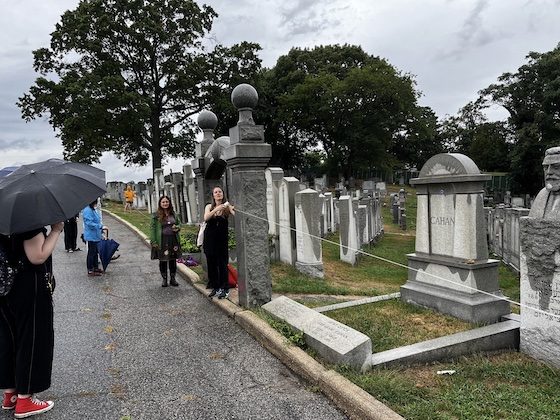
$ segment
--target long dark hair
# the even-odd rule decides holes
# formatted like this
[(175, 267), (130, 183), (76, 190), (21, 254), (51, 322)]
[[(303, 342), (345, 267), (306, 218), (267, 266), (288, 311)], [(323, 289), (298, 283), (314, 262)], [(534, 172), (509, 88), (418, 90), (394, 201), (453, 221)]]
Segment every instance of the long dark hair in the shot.
[[(167, 216), (171, 215), (175, 216), (175, 214), (172, 203), (171, 199), (167, 196), (163, 194), (158, 201), (158, 203), (157, 216), (160, 222), (163, 222)], [(167, 199), (169, 201), (169, 205), (168, 209), (163, 209), (161, 206), (161, 202), (163, 199)]]
[[(215, 200), (213, 195), (213, 191), (217, 188), (219, 188), (222, 192), (223, 196), (222, 200), (222, 204), (226, 203), (228, 201), (225, 194), (224, 190), (221, 186), (217, 185), (212, 188), (212, 195), (211, 193), (212, 198), (211, 205), (211, 209), (209, 210), (213, 210), (216, 206), (217, 204)], [(227, 207), (222, 213), (223, 217), (228, 217), (230, 214), (229, 207)]]

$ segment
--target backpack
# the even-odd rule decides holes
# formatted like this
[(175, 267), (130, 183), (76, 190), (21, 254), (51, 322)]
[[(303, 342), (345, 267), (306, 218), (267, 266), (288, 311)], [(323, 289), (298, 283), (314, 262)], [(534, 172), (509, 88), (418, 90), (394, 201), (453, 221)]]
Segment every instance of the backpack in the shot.
[(21, 267), (22, 263), (15, 258), (11, 239), (4, 235), (0, 235), (0, 296), (6, 296), (10, 291), (16, 276)]

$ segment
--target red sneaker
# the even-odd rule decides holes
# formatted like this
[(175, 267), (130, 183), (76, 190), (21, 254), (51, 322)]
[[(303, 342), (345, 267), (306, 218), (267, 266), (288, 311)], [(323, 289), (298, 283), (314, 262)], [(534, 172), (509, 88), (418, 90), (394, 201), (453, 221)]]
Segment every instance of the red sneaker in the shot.
[(3, 401), (2, 408), (6, 410), (10, 410), (15, 408), (17, 399), (17, 393), (15, 392), (4, 392), (4, 397)]
[(14, 417), (17, 418), (24, 418), (32, 416), (38, 414), (43, 413), (51, 409), (54, 405), (54, 401), (42, 401), (38, 399), (34, 396), (31, 396), (27, 398), (17, 398)]

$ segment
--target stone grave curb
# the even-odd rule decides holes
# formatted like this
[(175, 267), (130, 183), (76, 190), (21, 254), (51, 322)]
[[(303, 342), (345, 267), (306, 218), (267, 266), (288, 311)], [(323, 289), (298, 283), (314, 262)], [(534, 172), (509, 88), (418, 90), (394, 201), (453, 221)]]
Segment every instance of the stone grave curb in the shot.
[(249, 310), (245, 310), (236, 313), (234, 319), (262, 345), (295, 373), (315, 385), (352, 419), (390, 420), (403, 418), (362, 389), (335, 371), (326, 368), (302, 350), (295, 346), (263, 320)]
[[(391, 420), (404, 419), (402, 417), (368, 393), (335, 371), (326, 368), (301, 349), (292, 344), (284, 337), (267, 323), (249, 310), (244, 309), (226, 299), (222, 300), (212, 299), (211, 301), (232, 318), (246, 331), (252, 335), (258, 342), (277, 358), (293, 372), (316, 386), (347, 415), (352, 419), (361, 420)], [(200, 294), (206, 295), (206, 288), (198, 282), (200, 277), (193, 271), (182, 264), (178, 266), (178, 270)], [(126, 226), (142, 239), (147, 247), (151, 246), (149, 238), (136, 227), (108, 210), (102, 210)]]

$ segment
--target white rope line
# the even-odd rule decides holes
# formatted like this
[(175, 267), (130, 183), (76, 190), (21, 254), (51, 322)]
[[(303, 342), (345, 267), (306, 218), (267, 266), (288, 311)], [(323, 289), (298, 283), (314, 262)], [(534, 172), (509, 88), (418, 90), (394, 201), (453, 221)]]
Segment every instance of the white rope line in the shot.
[[(312, 234), (307, 232), (299, 232), (316, 239), (345, 248), (348, 250), (368, 256), (382, 261), (394, 265), (423, 274), (427, 275), (451, 284), (460, 286), (466, 289), (484, 294), (491, 297), (500, 299), (517, 306), (523, 308), (560, 319), (560, 315), (555, 314), (514, 301), (504, 296), (500, 296), (466, 285), (448, 279), (431, 273), (425, 272), (391, 260), (357, 249), (342, 245), (338, 243)], [(235, 207), (235, 211), (266, 222), (275, 224), (282, 228), (291, 230), (297, 233), (298, 231), (290, 226), (283, 225), (277, 222), (271, 222), (267, 219), (241, 210), (237, 207)]]

